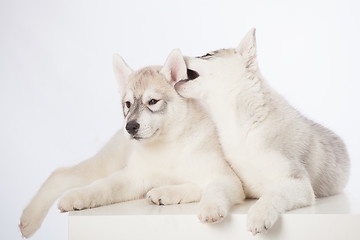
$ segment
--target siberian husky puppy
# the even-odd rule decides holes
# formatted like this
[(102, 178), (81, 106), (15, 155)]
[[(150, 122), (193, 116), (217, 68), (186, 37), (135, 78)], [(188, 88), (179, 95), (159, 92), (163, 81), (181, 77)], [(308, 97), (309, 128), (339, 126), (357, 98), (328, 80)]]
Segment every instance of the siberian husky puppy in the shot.
[(161, 205), (186, 203), (200, 201), (199, 205), (198, 216), (201, 221), (211, 223), (221, 221), (226, 215), (231, 206), (241, 202), (245, 197), (240, 180), (225, 160), (218, 138), (214, 124), (197, 101), (183, 98), (175, 90), (172, 84), (187, 78), (187, 70), (183, 57), (179, 50), (174, 50), (167, 59), (163, 67), (157, 66), (147, 67), (134, 72), (130, 69), (120, 56), (114, 54), (113, 61), (114, 70), (122, 96), (123, 111), (125, 118), (124, 129), (118, 131), (105, 147), (93, 157), (73, 167), (58, 169), (49, 177), (25, 209), (21, 218), (20, 229), (24, 237), (30, 237), (40, 226), (53, 202), (64, 193), (57, 206), (62, 212), (91, 208), (146, 197), (150, 203)]
[(193, 77), (176, 83), (175, 88), (179, 94), (190, 99), (200, 99), (209, 111), (215, 123), (226, 158), (242, 181), (246, 197), (259, 199), (250, 209), (248, 215), (248, 229), (254, 234), (263, 232), (271, 227), (276, 221), (281, 213), (285, 211), (314, 204), (315, 197), (324, 197), (339, 193), (345, 186), (348, 181), (350, 161), (344, 144), (338, 136), (328, 129), (306, 118), (291, 106), (275, 91), (270, 87), (261, 75), (257, 64), (256, 51), (255, 28), (246, 35), (237, 48), (233, 49), (226, 49), (210, 52), (201, 57), (185, 57), (187, 68), (191, 70)]

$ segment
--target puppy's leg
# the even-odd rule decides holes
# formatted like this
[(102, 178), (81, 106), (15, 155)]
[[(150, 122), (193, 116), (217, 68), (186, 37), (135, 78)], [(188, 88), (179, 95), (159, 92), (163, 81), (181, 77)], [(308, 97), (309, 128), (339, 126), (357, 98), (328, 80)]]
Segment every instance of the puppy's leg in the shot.
[(49, 178), (44, 183), (28, 205), (24, 210), (21, 218), (19, 227), (24, 237), (30, 237), (39, 228), (49, 209), (56, 199), (67, 190), (71, 188), (87, 185), (97, 179), (105, 177), (122, 167), (126, 154), (126, 143), (121, 130), (114, 135), (114, 136), (97, 155), (73, 167), (59, 169), (53, 172)]
[(147, 193), (146, 198), (149, 203), (160, 205), (168, 205), (184, 203), (196, 202), (201, 199), (202, 192), (202, 188), (194, 184), (188, 183), (189, 184), (174, 185), (170, 186), (166, 186), (154, 188)]
[(250, 209), (248, 215), (248, 230), (253, 233), (253, 235), (263, 232), (270, 228), (276, 221), (280, 215), (282, 213), (288, 210), (292, 210), (293, 209), (311, 205), (314, 202), (315, 198), (309, 179), (305, 178), (303, 179), (288, 179), (282, 182), (271, 190), (263, 194), (260, 198)]
[(100, 179), (87, 186), (80, 188), (70, 190), (59, 200), (58, 207), (62, 212), (92, 208), (135, 199), (138, 199), (144, 195), (147, 189), (144, 184), (144, 180), (132, 172), (127, 171), (127, 169), (122, 169), (108, 177), (103, 179)]
[(213, 223), (217, 222), (222, 221), (227, 214), (230, 208), (234, 205), (242, 202), (245, 198), (245, 194), (242, 187), (241, 181), (235, 176), (233, 177), (225, 177), (216, 180), (208, 184), (205, 189), (199, 204), (199, 211), (198, 216), (199, 220), (205, 223)]

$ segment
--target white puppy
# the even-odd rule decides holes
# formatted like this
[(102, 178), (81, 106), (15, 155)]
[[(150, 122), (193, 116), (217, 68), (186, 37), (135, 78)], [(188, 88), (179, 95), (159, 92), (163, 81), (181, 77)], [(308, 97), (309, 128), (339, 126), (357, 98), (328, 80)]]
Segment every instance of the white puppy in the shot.
[(164, 66), (147, 67), (135, 72), (130, 69), (119, 55), (114, 55), (114, 69), (123, 97), (123, 108), (125, 119), (124, 130), (118, 131), (105, 147), (93, 157), (73, 167), (56, 170), (48, 179), (25, 209), (21, 218), (20, 228), (24, 237), (30, 237), (40, 226), (53, 202), (67, 190), (57, 205), (61, 211), (69, 211), (89, 208), (141, 198), (147, 193), (146, 198), (152, 203), (161, 205), (193, 202), (200, 201), (198, 216), (201, 221), (210, 223), (221, 221), (226, 215), (231, 206), (242, 201), (245, 197), (240, 180), (225, 161), (214, 125), (201, 106), (196, 101), (183, 98), (177, 94), (173, 87), (173, 83), (187, 78), (187, 71), (185, 63), (179, 50), (174, 50), (169, 56)]
[(223, 149), (226, 157), (242, 181), (246, 197), (259, 199), (255, 205), (249, 210), (248, 219), (248, 228), (253, 234), (260, 233), (270, 228), (284, 211), (313, 204), (315, 197), (322, 197), (339, 193), (346, 185), (349, 173), (349, 158), (345, 147), (341, 139), (331, 131), (303, 116), (270, 87), (261, 75), (257, 63), (256, 52), (255, 29), (253, 29), (244, 38), (236, 49), (225, 49), (211, 52), (201, 57), (192, 58), (186, 57), (187, 68), (191, 70), (193, 77), (176, 83), (175, 88), (182, 96), (192, 99), (200, 99), (208, 109), (217, 127)]

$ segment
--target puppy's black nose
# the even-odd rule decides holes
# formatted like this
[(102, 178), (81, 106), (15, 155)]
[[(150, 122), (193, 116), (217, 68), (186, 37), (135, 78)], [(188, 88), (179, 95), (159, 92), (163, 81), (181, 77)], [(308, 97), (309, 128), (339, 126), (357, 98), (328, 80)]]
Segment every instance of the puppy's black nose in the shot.
[(132, 135), (136, 134), (138, 131), (140, 126), (139, 122), (138, 124), (135, 120), (133, 120), (127, 123), (125, 129), (126, 127), (127, 132)]

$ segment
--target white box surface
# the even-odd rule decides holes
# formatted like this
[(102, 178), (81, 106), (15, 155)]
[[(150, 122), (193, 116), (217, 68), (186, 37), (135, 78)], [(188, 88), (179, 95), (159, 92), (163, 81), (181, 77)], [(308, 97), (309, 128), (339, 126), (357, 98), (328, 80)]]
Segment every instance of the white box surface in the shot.
[(166, 206), (149, 205), (144, 199), (116, 204), (82, 211), (70, 212), (69, 217), (69, 240), (139, 240), (150, 239), (163, 240), (192, 239), (221, 240), (272, 239), (280, 240), (284, 239), (295, 240), (325, 239), (330, 240), (360, 240), (360, 202), (344, 193), (339, 195), (317, 200), (314, 206), (298, 209), (285, 213), (271, 229), (265, 234), (259, 234), (254, 237), (247, 231), (246, 224), (247, 211), (251, 205), (255, 203), (255, 200), (248, 200), (244, 203), (233, 207), (225, 220), (218, 224), (202, 224), (197, 218), (197, 203)]

